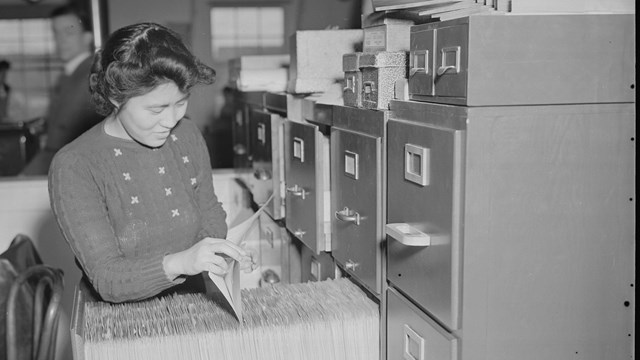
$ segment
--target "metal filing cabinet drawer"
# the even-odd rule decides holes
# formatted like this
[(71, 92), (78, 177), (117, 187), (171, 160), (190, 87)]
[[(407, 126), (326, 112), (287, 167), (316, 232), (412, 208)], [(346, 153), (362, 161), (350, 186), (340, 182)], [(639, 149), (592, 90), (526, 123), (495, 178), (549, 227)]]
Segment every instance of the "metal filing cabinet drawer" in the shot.
[(433, 95), (433, 83), (434, 77), (433, 70), (435, 33), (435, 29), (424, 29), (420, 31), (416, 30), (412, 32), (410, 40), (409, 67), (409, 75), (408, 79), (409, 93), (418, 100)]
[(309, 123), (285, 121), (285, 186), (286, 227), (299, 239), (314, 252), (331, 251), (331, 224), (329, 211), (330, 193), (329, 142), (328, 137), (322, 134), (318, 126)]
[(388, 296), (387, 307), (387, 360), (458, 360), (458, 340), (401, 295), (390, 287), (387, 292)]
[(261, 271), (261, 277), (260, 284), (263, 286), (278, 283), (289, 283), (283, 279), (289, 274), (283, 274), (283, 270), (287, 269), (288, 263), (287, 252), (285, 251), (283, 235), (287, 231), (276, 223), (268, 214), (263, 213), (259, 215), (260, 231), (259, 264)]
[(273, 198), (265, 210), (275, 219), (281, 219), (285, 216), (284, 205), (284, 169), (283, 160), (284, 146), (283, 142), (284, 132), (284, 120), (281, 116), (260, 110), (253, 109), (250, 116), (251, 126), (251, 141), (253, 174), (252, 189), (254, 200), (257, 204), (264, 204), (272, 194)]
[(462, 136), (463, 131), (439, 128), (396, 121), (392, 117), (388, 123), (388, 223), (385, 228), (388, 238), (388, 263), (387, 278), (395, 286), (447, 326), (454, 329), (459, 326), (459, 263), (460, 239), (456, 236), (460, 222), (460, 200), (462, 163), (460, 159), (463, 145)]
[(434, 91), (436, 96), (447, 97), (455, 97), (462, 98), (466, 97), (467, 75), (468, 33), (468, 24), (461, 24), (461, 25), (438, 28), (436, 32), (434, 71)]
[(334, 216), (332, 228), (332, 256), (369, 289), (376, 294), (380, 294), (381, 280), (380, 247), (382, 216), (382, 149), (381, 138), (340, 129), (333, 127), (331, 136), (332, 212)]
[(239, 103), (235, 113), (235, 115), (232, 127), (232, 135), (234, 158), (233, 163), (235, 168), (251, 168), (251, 163), (249, 155), (249, 129), (248, 131), (249, 121), (246, 108), (243, 104)]

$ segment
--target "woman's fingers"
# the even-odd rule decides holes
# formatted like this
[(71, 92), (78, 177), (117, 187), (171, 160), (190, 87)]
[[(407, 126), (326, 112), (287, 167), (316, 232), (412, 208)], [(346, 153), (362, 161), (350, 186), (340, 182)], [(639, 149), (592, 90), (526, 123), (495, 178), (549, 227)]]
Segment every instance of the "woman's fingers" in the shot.
[(208, 268), (206, 269), (207, 271), (221, 276), (226, 274), (227, 273), (227, 269), (226, 262), (225, 263), (224, 268), (214, 263), (208, 263)]

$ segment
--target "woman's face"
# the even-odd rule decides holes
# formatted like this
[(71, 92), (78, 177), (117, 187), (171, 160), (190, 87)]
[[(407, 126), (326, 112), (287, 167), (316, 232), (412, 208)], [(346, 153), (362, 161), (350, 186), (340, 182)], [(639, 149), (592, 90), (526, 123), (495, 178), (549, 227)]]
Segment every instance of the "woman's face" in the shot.
[(175, 84), (174, 82), (168, 82), (158, 86), (146, 94), (129, 99), (116, 115), (117, 118), (129, 136), (133, 139), (149, 147), (158, 147), (163, 145), (169, 136), (170, 132), (185, 115), (188, 103), (189, 94), (182, 93)]

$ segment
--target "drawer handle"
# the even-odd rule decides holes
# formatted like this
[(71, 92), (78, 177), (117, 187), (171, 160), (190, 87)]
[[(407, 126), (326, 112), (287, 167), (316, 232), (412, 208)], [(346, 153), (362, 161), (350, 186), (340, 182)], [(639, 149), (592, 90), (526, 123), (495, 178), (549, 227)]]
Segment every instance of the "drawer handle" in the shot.
[(390, 236), (402, 244), (406, 246), (410, 246), (421, 247), (430, 246), (432, 238), (429, 234), (424, 233), (420, 231), (408, 224), (404, 223), (394, 223), (385, 225), (386, 234)]
[(351, 75), (347, 76), (346, 77), (346, 85), (343, 89), (344, 92), (349, 91), (350, 91), (353, 93), (355, 93), (355, 82), (356, 84), (355, 76)]
[(257, 126), (257, 138), (258, 142), (262, 145), (265, 145), (266, 141), (266, 125), (263, 123), (259, 123)]
[(262, 169), (258, 169), (254, 171), (254, 177), (258, 180), (266, 181), (271, 179), (272, 178), (270, 173), (268, 170)]
[(403, 359), (406, 360), (425, 360), (425, 339), (421, 336), (408, 325), (404, 324), (403, 330), (404, 334)]
[(417, 73), (421, 73), (428, 74), (429, 72), (429, 50), (417, 50), (411, 52), (410, 59), (410, 75), (412, 76)]
[(448, 70), (456, 69), (457, 67), (453, 65), (448, 65), (450, 66), (442, 66), (437, 69), (437, 75), (440, 76), (444, 75)]
[[(460, 72), (460, 55), (461, 49), (458, 45), (453, 47), (446, 47), (441, 49), (441, 61), (442, 66), (438, 67), (436, 72), (438, 76), (442, 76), (450, 70), (454, 70), (455, 74)], [(454, 62), (451, 64), (451, 59)], [(451, 65), (446, 65), (450, 63)]]
[(348, 270), (355, 271), (356, 269), (360, 264), (351, 260), (347, 260), (345, 264), (346, 269)]
[(300, 187), (297, 184), (292, 187), (288, 187), (287, 186), (286, 191), (294, 196), (296, 196), (300, 197), (304, 200), (309, 193), (310, 192), (305, 191), (304, 188)]
[(239, 155), (243, 155), (247, 153), (245, 146), (241, 144), (236, 144), (233, 149), (235, 154)]
[(336, 211), (335, 214), (335, 218), (342, 221), (355, 223), (356, 225), (360, 225), (360, 222), (361, 218), (358, 212), (356, 212), (352, 210), (347, 207), (344, 207), (344, 209), (340, 211)]

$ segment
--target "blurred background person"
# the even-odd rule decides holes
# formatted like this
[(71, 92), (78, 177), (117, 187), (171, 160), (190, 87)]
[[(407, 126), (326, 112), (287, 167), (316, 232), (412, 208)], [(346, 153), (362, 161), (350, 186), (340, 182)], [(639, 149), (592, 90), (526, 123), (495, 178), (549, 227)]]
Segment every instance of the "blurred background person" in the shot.
[(5, 60), (0, 60), (0, 121), (4, 120), (8, 117), (8, 113), (9, 97), (11, 88), (6, 82), (7, 74), (10, 67), (10, 63)]
[(64, 70), (53, 89), (48, 110), (46, 116), (46, 130), (43, 141), (43, 147), (27, 165), (22, 171), (22, 175), (46, 175), (53, 157), (56, 152), (65, 145), (102, 120), (90, 100), (89, 85), (89, 76), (93, 59), (92, 47), (93, 39), (90, 20), (87, 16), (72, 5), (67, 5), (56, 8), (51, 14), (53, 31), (55, 39), (57, 54), (64, 63)]

